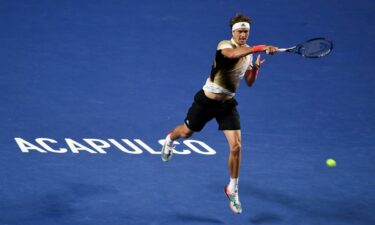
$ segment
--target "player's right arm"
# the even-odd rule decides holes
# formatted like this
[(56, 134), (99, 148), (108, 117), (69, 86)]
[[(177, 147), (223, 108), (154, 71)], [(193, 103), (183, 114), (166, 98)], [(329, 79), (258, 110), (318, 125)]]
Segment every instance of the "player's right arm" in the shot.
[(261, 46), (263, 47), (257, 46), (252, 46), (254, 47), (246, 46), (242, 46), (244, 47), (232, 48), (225, 48), (221, 49), (221, 53), (226, 57), (231, 59), (235, 59), (240, 58), (253, 53), (260, 52), (268, 52), (268, 54), (274, 54), (276, 53), (278, 48), (273, 46)]

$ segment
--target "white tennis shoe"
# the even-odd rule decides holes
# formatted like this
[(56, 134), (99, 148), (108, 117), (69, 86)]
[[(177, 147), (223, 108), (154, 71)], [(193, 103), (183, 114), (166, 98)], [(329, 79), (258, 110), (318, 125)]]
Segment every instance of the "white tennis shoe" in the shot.
[(230, 207), (232, 211), (236, 214), (241, 214), (242, 212), (242, 207), (241, 203), (239, 199), (238, 191), (236, 190), (235, 192), (231, 193), (227, 185), (224, 188), (224, 192), (225, 194), (228, 198), (230, 203)]
[(173, 141), (170, 143), (169, 144), (167, 140), (166, 140), (163, 146), (161, 154), (162, 161), (166, 162), (170, 160), (172, 158), (174, 149), (175, 149), (173, 142)]

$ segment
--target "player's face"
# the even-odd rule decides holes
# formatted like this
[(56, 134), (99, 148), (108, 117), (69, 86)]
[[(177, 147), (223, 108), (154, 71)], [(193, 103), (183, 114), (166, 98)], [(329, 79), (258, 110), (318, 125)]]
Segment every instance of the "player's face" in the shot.
[(247, 40), (249, 36), (250, 30), (246, 29), (238, 29), (232, 32), (233, 38), (234, 40), (237, 44), (242, 45), (246, 44)]

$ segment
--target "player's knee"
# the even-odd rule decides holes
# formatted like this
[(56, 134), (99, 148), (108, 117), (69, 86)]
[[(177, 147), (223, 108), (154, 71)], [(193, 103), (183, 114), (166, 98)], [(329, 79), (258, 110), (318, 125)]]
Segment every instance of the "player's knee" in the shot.
[(181, 132), (181, 137), (184, 138), (188, 138), (192, 136), (193, 132), (188, 130), (185, 130)]
[(239, 154), (241, 152), (242, 148), (241, 143), (239, 142), (237, 142), (230, 145), (230, 151), (234, 154)]
[(180, 137), (184, 138), (185, 139), (191, 137), (194, 132), (185, 125), (183, 125), (179, 126), (180, 130), (179, 128)]

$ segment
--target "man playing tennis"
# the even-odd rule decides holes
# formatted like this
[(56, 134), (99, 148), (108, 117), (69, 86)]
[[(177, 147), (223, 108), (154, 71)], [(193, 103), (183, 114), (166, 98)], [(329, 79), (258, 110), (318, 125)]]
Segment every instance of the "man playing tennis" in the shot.
[(219, 126), (219, 130), (223, 131), (229, 144), (230, 150), (228, 164), (230, 176), (230, 182), (225, 187), (224, 191), (230, 202), (230, 206), (234, 213), (242, 213), (242, 207), (239, 198), (238, 189), (239, 171), (241, 159), (241, 138), (240, 117), (236, 107), (238, 103), (234, 98), (236, 91), (239, 86), (240, 80), (244, 77), (248, 86), (252, 86), (257, 77), (259, 69), (266, 60), (261, 60), (260, 55), (258, 55), (253, 65), (253, 53), (260, 52), (266, 52), (270, 54), (276, 53), (278, 48), (272, 46), (260, 45), (251, 47), (246, 44), (250, 31), (250, 18), (243, 15), (237, 14), (230, 20), (230, 25), (232, 32), (232, 36), (231, 40), (223, 40), (218, 44), (215, 57), (210, 75), (202, 89), (195, 95), (193, 103), (188, 112), (184, 124), (178, 126), (171, 132), (167, 135), (165, 143), (162, 149), (162, 160), (167, 161), (171, 159), (174, 148), (173, 141), (182, 138), (188, 138), (195, 132), (201, 131), (207, 122), (215, 118)]

